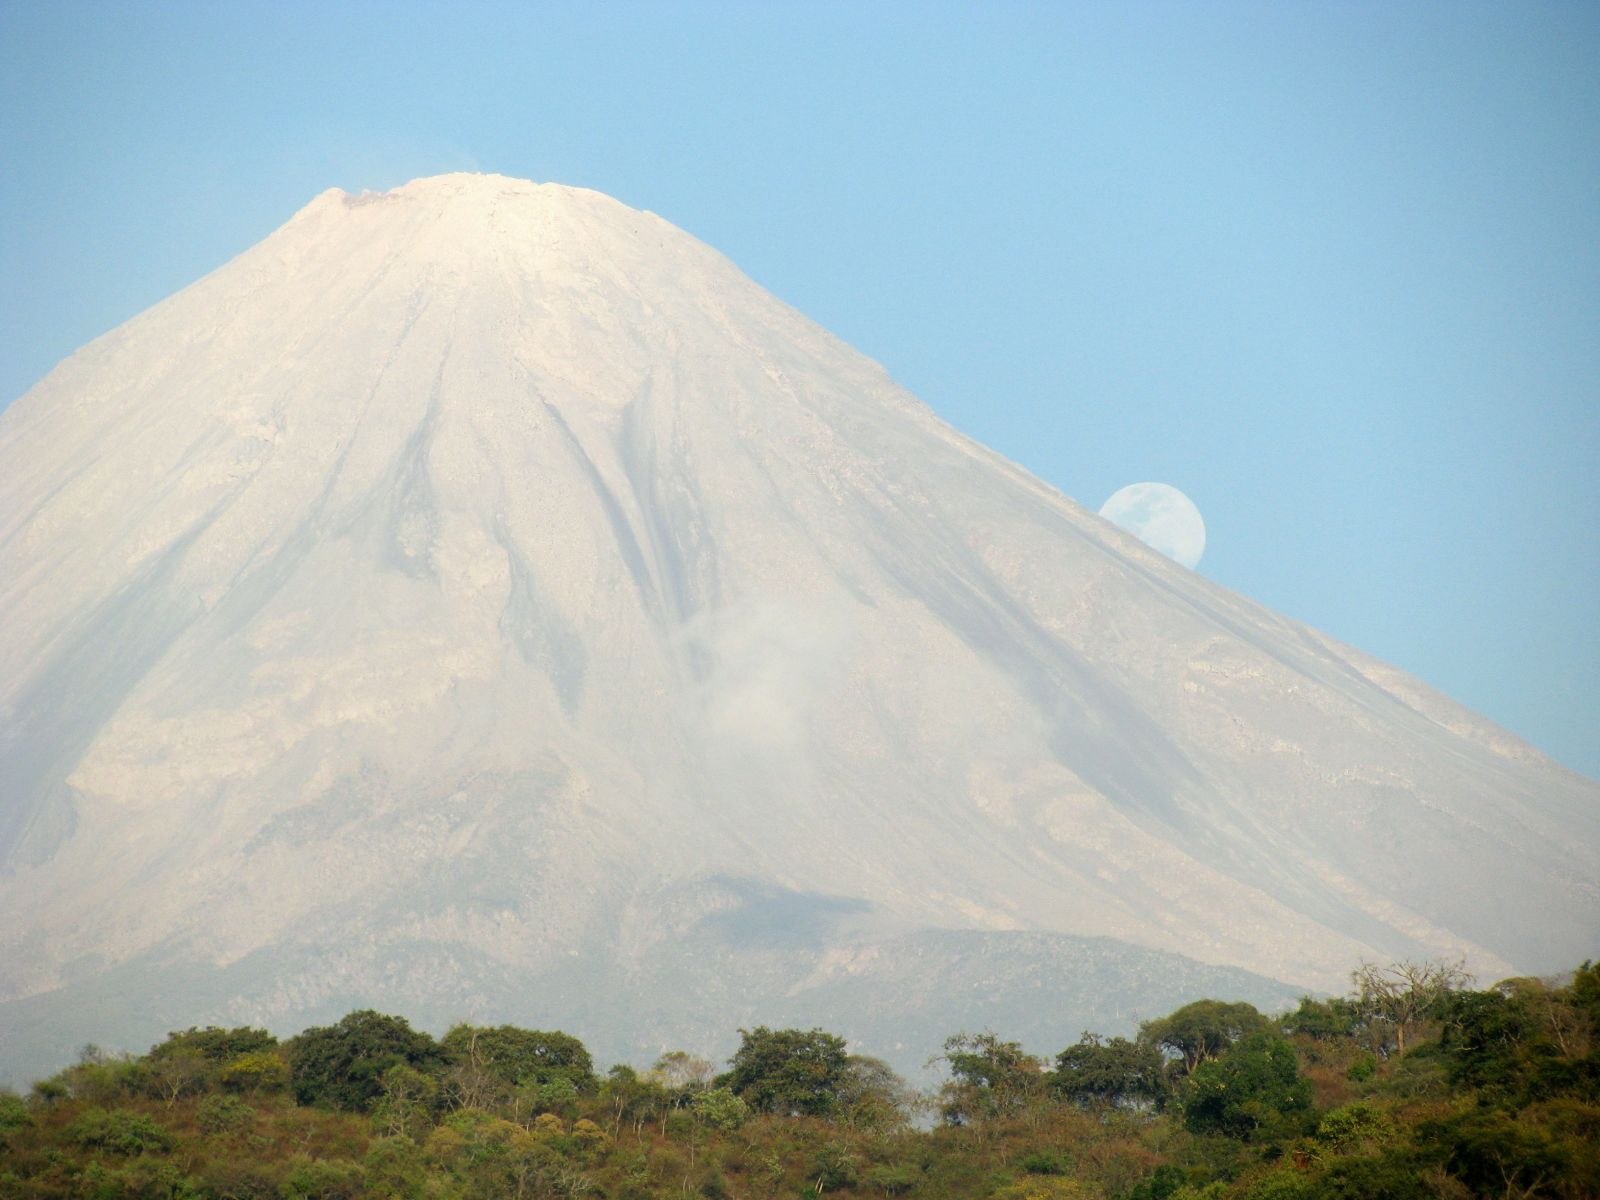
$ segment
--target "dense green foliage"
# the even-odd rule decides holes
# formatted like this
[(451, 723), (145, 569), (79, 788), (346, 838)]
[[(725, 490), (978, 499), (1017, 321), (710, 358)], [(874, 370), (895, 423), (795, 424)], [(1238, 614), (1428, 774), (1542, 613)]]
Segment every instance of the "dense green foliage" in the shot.
[(88, 1047), (79, 1062), (21, 1096), (0, 1091), (0, 1197), (24, 1200), (363, 1200), (602, 1200), (818, 1200), (825, 1194), (934, 1200), (1458, 1200), (1479, 1196), (1582, 1200), (1600, 1195), (1600, 969), (1588, 963), (1563, 982), (1516, 979), (1475, 991), (1446, 963), (1361, 967), (1348, 998), (1312, 999), (1274, 1020), (1243, 1004), (1201, 1000), (1142, 1027), (1136, 1039), (1088, 1035), (1045, 1060), (994, 1033), (956, 1034), (943, 1047), (947, 1081), (936, 1095), (917, 1096), (879, 1060), (849, 1055), (844, 1040), (821, 1030), (748, 1029), (722, 1076), (705, 1059), (673, 1051), (647, 1071), (620, 1064), (599, 1078), (584, 1045), (566, 1033), (459, 1025), (437, 1040), (392, 1016), (364, 1010), (281, 1043), (260, 1029), (185, 1029), (140, 1056), (114, 1056)]
[(404, 1019), (364, 1009), (347, 1015), (334, 1026), (307, 1029), (290, 1043), (288, 1057), (294, 1094), (300, 1104), (359, 1111), (369, 1111), (384, 1093), (384, 1075), (397, 1065), (426, 1070), (446, 1061), (442, 1050), (429, 1035), (412, 1030)]
[(1058, 1053), (1052, 1086), (1059, 1096), (1082, 1106), (1151, 1107), (1162, 1105), (1169, 1093), (1168, 1078), (1160, 1049), (1148, 1041), (1131, 1041), (1117, 1036), (1107, 1040), (1095, 1034), (1085, 1033), (1081, 1041)]
[(783, 1115), (829, 1116), (838, 1106), (849, 1060), (844, 1039), (823, 1031), (773, 1030), (763, 1026), (752, 1030), (741, 1030), (741, 1044), (730, 1061), (732, 1070), (718, 1081), (756, 1110)]
[(1248, 1141), (1299, 1130), (1303, 1123), (1284, 1123), (1299, 1114), (1308, 1114), (1312, 1108), (1312, 1090), (1309, 1081), (1300, 1075), (1298, 1059), (1291, 1045), (1283, 1038), (1258, 1032), (1240, 1040), (1218, 1057), (1201, 1063), (1190, 1075), (1182, 1099), (1184, 1125), (1191, 1133), (1215, 1133)]

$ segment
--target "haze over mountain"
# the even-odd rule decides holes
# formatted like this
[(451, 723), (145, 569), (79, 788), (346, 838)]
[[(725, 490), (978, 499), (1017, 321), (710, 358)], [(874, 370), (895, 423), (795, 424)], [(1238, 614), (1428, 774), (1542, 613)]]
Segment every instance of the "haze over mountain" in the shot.
[(137, 1047), (195, 1019), (295, 1027), (366, 1004), (429, 1021), (502, 1020), (580, 1033), (604, 1059), (697, 1047), (747, 1021), (823, 1023), (907, 1062), (964, 1025), (1065, 1042), (1209, 992), (1274, 1004), (1306, 989), (1339, 990), (1359, 959), (1461, 955), (1484, 977), (1565, 967), (1595, 953), (1600, 919), (1600, 788), (1416, 681), (1176, 565), (945, 424), (872, 364), (670, 224), (591, 191), (455, 174), (376, 194), (324, 193), (253, 250), (78, 352), (0, 417), (0, 1047), (8, 1072), (42, 1070), (108, 1029)]

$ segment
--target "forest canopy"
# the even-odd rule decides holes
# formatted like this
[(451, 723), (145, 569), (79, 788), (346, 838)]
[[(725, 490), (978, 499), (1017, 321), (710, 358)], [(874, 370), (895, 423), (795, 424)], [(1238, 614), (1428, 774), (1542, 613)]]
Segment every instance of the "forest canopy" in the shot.
[(1304, 999), (1294, 1011), (1272, 1018), (1243, 1003), (1203, 999), (1141, 1026), (1133, 1038), (1088, 1033), (1045, 1058), (993, 1031), (953, 1033), (936, 1057), (946, 1078), (934, 1093), (918, 1093), (879, 1060), (851, 1053), (845, 1039), (821, 1029), (748, 1028), (724, 1069), (681, 1049), (645, 1068), (619, 1063), (600, 1075), (582, 1041), (561, 1031), (457, 1025), (437, 1039), (398, 1016), (363, 1010), (281, 1041), (262, 1028), (178, 1030), (140, 1056), (85, 1049), (78, 1062), (21, 1094), (0, 1091), (0, 1196), (30, 1198), (487, 1200), (502, 1197), (740, 1200), (818, 1200), (823, 1195), (1020, 1200), (1456, 1200), (1477, 1196), (1577, 1199), (1600, 1195), (1600, 967), (1587, 963), (1560, 980), (1515, 978), (1478, 991), (1455, 963), (1404, 963), (1358, 967), (1348, 996)]

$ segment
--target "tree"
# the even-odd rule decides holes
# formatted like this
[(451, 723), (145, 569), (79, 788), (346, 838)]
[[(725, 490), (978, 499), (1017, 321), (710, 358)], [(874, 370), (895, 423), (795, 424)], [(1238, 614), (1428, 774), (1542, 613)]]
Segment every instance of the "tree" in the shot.
[(1182, 1101), (1184, 1124), (1193, 1133), (1216, 1133), (1247, 1140), (1264, 1127), (1276, 1126), (1283, 1117), (1312, 1112), (1312, 1090), (1310, 1082), (1299, 1075), (1297, 1058), (1291, 1045), (1283, 1038), (1257, 1032), (1244, 1038), (1220, 1057), (1199, 1064), (1189, 1077)]
[(425, 1135), (439, 1106), (439, 1081), (435, 1076), (423, 1073), (407, 1065), (397, 1064), (386, 1071), (381, 1078), (381, 1094), (372, 1106), (374, 1127), (385, 1137), (401, 1136), (420, 1137)]
[(1305, 1036), (1317, 1041), (1331, 1041), (1353, 1036), (1362, 1025), (1362, 1017), (1354, 1002), (1348, 999), (1338, 998), (1320, 1001), (1304, 995), (1295, 1011), (1280, 1018), (1279, 1023), (1285, 1032)]
[(839, 1116), (843, 1123), (852, 1129), (885, 1130), (899, 1128), (908, 1122), (910, 1109), (913, 1103), (913, 1093), (904, 1080), (883, 1061), (872, 1056), (854, 1055), (848, 1059), (846, 1074), (839, 1092)]
[(566, 1033), (529, 1030), (509, 1025), (478, 1027), (462, 1023), (451, 1028), (439, 1044), (454, 1063), (474, 1066), (513, 1086), (548, 1085), (564, 1079), (579, 1093), (593, 1093), (597, 1083), (590, 1054), (580, 1040)]
[(836, 1110), (846, 1080), (848, 1059), (843, 1039), (815, 1028), (807, 1032), (794, 1029), (773, 1030), (764, 1026), (751, 1030), (740, 1030), (742, 1044), (730, 1060), (732, 1070), (716, 1082), (731, 1089), (755, 1110), (788, 1115), (828, 1116)]
[(624, 1122), (628, 1122), (636, 1136), (644, 1123), (662, 1114), (668, 1106), (667, 1091), (653, 1075), (642, 1076), (630, 1066), (620, 1064), (612, 1067), (600, 1088), (599, 1097), (610, 1115), (612, 1135), (616, 1136)]
[(1186, 1005), (1166, 1017), (1142, 1023), (1139, 1032), (1139, 1040), (1159, 1047), (1176, 1056), (1182, 1064), (1182, 1073), (1189, 1076), (1202, 1063), (1218, 1057), (1243, 1037), (1267, 1030), (1269, 1022), (1262, 1014), (1247, 1002), (1225, 1002), (1207, 999)]
[(292, 1085), (297, 1103), (355, 1111), (369, 1111), (382, 1094), (384, 1073), (396, 1065), (407, 1065), (427, 1073), (442, 1068), (445, 1058), (437, 1043), (427, 1034), (413, 1030), (403, 1018), (364, 1009), (347, 1015), (334, 1026), (309, 1028), (289, 1043)]
[(661, 1114), (675, 1113), (693, 1101), (696, 1096), (711, 1087), (715, 1071), (713, 1065), (709, 1060), (682, 1050), (670, 1050), (659, 1056), (651, 1070), (650, 1077), (662, 1092), (664, 1102)]
[(245, 1054), (270, 1051), (277, 1047), (279, 1040), (265, 1029), (247, 1027), (225, 1028), (210, 1026), (203, 1029), (192, 1027), (186, 1030), (171, 1032), (165, 1041), (153, 1047), (147, 1057), (155, 1059), (191, 1053), (211, 1063), (222, 1064)]
[(1533, 1040), (1534, 1026), (1520, 997), (1500, 990), (1457, 992), (1443, 999), (1436, 1010), (1444, 1023), (1439, 1047), (1445, 1058), (1452, 1084), (1504, 1093), (1512, 1092), (1521, 1081), (1524, 1045)]
[(127, 1156), (170, 1151), (176, 1144), (176, 1139), (169, 1131), (146, 1115), (123, 1109), (108, 1110), (92, 1106), (83, 1112), (66, 1130), (66, 1136), (81, 1146)]
[(1060, 1176), (1047, 1176), (1029, 1175), (1020, 1180), (1002, 1186), (991, 1194), (991, 1200), (1090, 1200), (1102, 1194), (1084, 1182)]
[(716, 1129), (723, 1131), (738, 1130), (749, 1117), (749, 1106), (728, 1086), (697, 1090), (691, 1103), (691, 1109), (696, 1119)]
[(1107, 1041), (1095, 1034), (1085, 1032), (1079, 1043), (1064, 1050), (1058, 1055), (1050, 1086), (1056, 1094), (1079, 1106), (1138, 1107), (1159, 1104), (1166, 1094), (1167, 1086), (1161, 1052), (1154, 1044), (1115, 1037)]
[(147, 1060), (149, 1090), (170, 1106), (183, 1096), (197, 1094), (205, 1090), (215, 1071), (213, 1064), (192, 1049), (185, 1048), (157, 1056), (153, 1053)]
[(957, 1034), (945, 1041), (943, 1058), (954, 1078), (941, 1092), (941, 1112), (948, 1123), (964, 1124), (999, 1116), (1020, 1108), (1043, 1092), (1045, 1078), (1043, 1067), (1039, 1060), (1027, 1054), (1017, 1042), (1002, 1042), (994, 1033)]
[(166, 1040), (152, 1047), (147, 1057), (152, 1091), (170, 1105), (182, 1096), (196, 1094), (224, 1078), (230, 1065), (247, 1058), (256, 1064), (274, 1053), (278, 1045), (278, 1039), (264, 1029), (248, 1027), (225, 1028), (210, 1026), (170, 1032)]
[(1355, 1007), (1368, 1022), (1385, 1022), (1393, 1029), (1398, 1053), (1404, 1056), (1407, 1036), (1422, 1020), (1433, 1015), (1446, 996), (1470, 984), (1472, 978), (1464, 969), (1464, 961), (1433, 960), (1419, 963), (1405, 961), (1384, 966), (1363, 962), (1352, 974)]
[(715, 1072), (711, 1061), (682, 1050), (671, 1050), (659, 1056), (652, 1069), (666, 1088), (672, 1091), (686, 1093), (703, 1089), (709, 1086)]
[(280, 1090), (289, 1083), (289, 1071), (287, 1063), (280, 1050), (248, 1052), (231, 1059), (222, 1066), (218, 1078), (223, 1087), (230, 1090), (256, 1092)]
[(7, 1087), (0, 1087), (0, 1155), (5, 1151), (8, 1135), (29, 1128), (35, 1123), (33, 1115), (24, 1099)]

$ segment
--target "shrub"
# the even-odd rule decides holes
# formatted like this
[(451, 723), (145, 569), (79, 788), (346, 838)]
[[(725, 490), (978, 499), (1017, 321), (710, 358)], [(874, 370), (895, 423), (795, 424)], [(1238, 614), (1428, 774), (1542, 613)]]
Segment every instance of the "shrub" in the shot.
[(1156, 1168), (1150, 1177), (1140, 1182), (1128, 1192), (1125, 1200), (1168, 1200), (1186, 1183), (1186, 1177), (1183, 1171), (1172, 1165), (1163, 1165)]
[(1395, 1135), (1394, 1122), (1386, 1113), (1370, 1104), (1359, 1102), (1326, 1113), (1322, 1118), (1316, 1134), (1318, 1142), (1340, 1153), (1349, 1153), (1365, 1148), (1378, 1147), (1392, 1140)]
[(557, 1076), (543, 1082), (531, 1082), (517, 1088), (515, 1093), (518, 1100), (534, 1112), (571, 1116), (576, 1113), (579, 1090), (572, 1080), (563, 1076)]
[(750, 1117), (750, 1107), (728, 1087), (718, 1087), (696, 1094), (691, 1102), (693, 1113), (702, 1121), (715, 1129), (728, 1131), (740, 1129)]
[(146, 1153), (161, 1153), (171, 1150), (176, 1143), (172, 1135), (148, 1116), (123, 1109), (108, 1110), (95, 1106), (85, 1111), (67, 1130), (67, 1137), (80, 1146), (131, 1156)]
[(218, 1074), (219, 1081), (225, 1089), (242, 1092), (261, 1092), (278, 1091), (287, 1086), (290, 1076), (288, 1065), (279, 1051), (273, 1049), (252, 1051), (240, 1054), (224, 1063)]
[(880, 1164), (867, 1169), (863, 1174), (863, 1181), (867, 1186), (888, 1196), (899, 1196), (915, 1187), (921, 1177), (921, 1172), (911, 1163)]
[(1257, 1182), (1247, 1193), (1248, 1200), (1318, 1200), (1318, 1190), (1302, 1171), (1292, 1169), (1279, 1171)]
[(713, 1164), (703, 1172), (696, 1189), (699, 1195), (706, 1200), (729, 1200), (732, 1195), (727, 1179), (719, 1166)]
[(1364, 1082), (1373, 1078), (1377, 1072), (1377, 1060), (1375, 1055), (1368, 1053), (1359, 1058), (1351, 1064), (1346, 1073), (1348, 1079), (1354, 1082)]
[(18, 1130), (31, 1126), (35, 1121), (26, 1101), (10, 1089), (0, 1089), (0, 1145), (4, 1145), (6, 1136)]
[(137, 1158), (131, 1162), (117, 1166), (108, 1166), (97, 1161), (89, 1164), (82, 1173), (80, 1186), (73, 1194), (92, 1200), (186, 1200), (197, 1195), (193, 1181), (170, 1161), (145, 1158)]
[(834, 1191), (855, 1186), (859, 1179), (859, 1159), (844, 1142), (830, 1141), (822, 1146), (812, 1160), (807, 1179), (819, 1183), (824, 1191)]
[(1074, 1165), (1070, 1156), (1058, 1150), (1034, 1151), (1022, 1157), (1017, 1164), (1026, 1173), (1036, 1175), (1068, 1175), (1072, 1170)]
[(55, 1098), (69, 1098), (104, 1106), (125, 1098), (141, 1096), (149, 1089), (150, 1073), (148, 1066), (141, 1060), (109, 1055), (90, 1045), (83, 1050), (80, 1062), (60, 1073), (52, 1080), (35, 1086), (36, 1092), (47, 1088)]
[(281, 1169), (277, 1164), (250, 1159), (228, 1158), (209, 1162), (200, 1172), (199, 1181), (205, 1195), (230, 1200), (281, 1200), (280, 1181)]
[(233, 1095), (213, 1095), (200, 1102), (196, 1115), (200, 1128), (208, 1134), (220, 1134), (240, 1131), (249, 1127), (255, 1116), (255, 1110)]
[(992, 1200), (1093, 1200), (1098, 1194), (1083, 1182), (1059, 1176), (1030, 1176), (1002, 1186), (992, 1194)]
[(359, 1164), (345, 1159), (317, 1159), (299, 1158), (291, 1167), (282, 1184), (281, 1193), (285, 1200), (356, 1200), (365, 1192), (365, 1173)]

